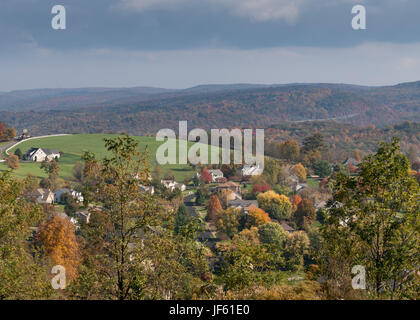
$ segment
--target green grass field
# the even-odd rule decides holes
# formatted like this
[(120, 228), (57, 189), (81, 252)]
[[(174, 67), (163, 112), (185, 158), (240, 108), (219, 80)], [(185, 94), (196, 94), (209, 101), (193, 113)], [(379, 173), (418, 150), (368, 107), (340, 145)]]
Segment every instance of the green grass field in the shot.
[[(108, 153), (104, 146), (104, 138), (114, 138), (119, 135), (101, 134), (92, 134), (90, 135), (74, 135), (37, 139), (25, 141), (10, 150), (9, 154), (13, 154), (18, 147), (24, 153), (32, 147), (38, 147), (43, 148), (56, 149), (64, 154), (59, 160), (60, 170), (60, 178), (65, 179), (72, 178), (72, 174), (73, 168), (76, 162), (81, 161), (81, 156), (87, 151), (94, 153), (99, 160), (108, 155)], [(138, 137), (133, 137), (139, 144), (139, 150), (144, 151), (147, 145), (149, 153), (152, 167), (156, 166), (156, 149), (164, 142), (157, 142), (155, 137)], [(29, 173), (40, 178), (47, 176), (40, 168), (40, 163), (21, 162), (20, 168), (13, 171), (13, 175), (19, 178), (25, 178)], [(169, 169), (174, 175), (176, 180), (181, 182), (186, 178), (192, 178), (194, 173), (189, 165), (166, 165), (161, 167), (164, 175)], [(0, 172), (9, 169), (5, 163), (0, 163)], [(195, 144), (191, 142), (189, 146)]]
[(316, 188), (315, 189), (319, 187), (319, 181), (311, 178), (308, 178), (307, 181), (308, 186), (312, 188)]

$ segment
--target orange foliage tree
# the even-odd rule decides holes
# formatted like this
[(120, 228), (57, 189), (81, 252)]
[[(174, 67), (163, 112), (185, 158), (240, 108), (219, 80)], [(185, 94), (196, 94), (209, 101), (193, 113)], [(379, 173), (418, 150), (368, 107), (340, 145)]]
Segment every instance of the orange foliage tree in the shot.
[(7, 165), (12, 169), (18, 169), (20, 166), (19, 160), (18, 156), (14, 155), (9, 155), (6, 160)]
[(209, 205), (208, 203), (207, 210), (207, 220), (213, 222), (215, 221), (218, 214), (219, 213), (222, 211), (222, 207), (219, 200), (218, 196), (215, 194), (213, 194), (210, 198)]
[(268, 213), (267, 213), (263, 210), (259, 208), (251, 208), (248, 215), (246, 224), (248, 228), (253, 227), (257, 227), (266, 223), (270, 222), (270, 219)]
[(292, 202), (293, 210), (296, 210), (299, 204), (301, 203), (302, 199), (299, 195), (298, 196), (297, 194), (293, 196)]
[(61, 265), (65, 267), (66, 273), (66, 278), (71, 281), (78, 277), (78, 268), (80, 261), (80, 256), (79, 247), (76, 238), (74, 225), (67, 219), (56, 216), (54, 217), (41, 226), (37, 236), (38, 240), (42, 243), (44, 254), (49, 258), (52, 265)]

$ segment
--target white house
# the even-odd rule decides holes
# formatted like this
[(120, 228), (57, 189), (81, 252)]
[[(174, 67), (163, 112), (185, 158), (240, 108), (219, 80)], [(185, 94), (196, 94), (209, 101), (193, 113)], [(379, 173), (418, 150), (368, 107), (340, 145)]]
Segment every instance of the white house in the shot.
[(53, 214), (53, 216), (57, 216), (63, 219), (65, 219), (69, 221), (75, 226), (75, 230), (79, 230), (80, 228), (78, 224), (78, 223), (77, 219), (73, 217), (69, 217), (66, 213), (62, 212), (57, 212)]
[(242, 177), (246, 177), (255, 176), (261, 175), (263, 173), (263, 169), (258, 165), (244, 165), (243, 167), (238, 170), (241, 172), (239, 172)]
[(308, 184), (304, 183), (294, 182), (292, 186), (293, 193), (294, 192), (299, 192), (308, 187)]
[(62, 203), (62, 197), (64, 194), (68, 194), (72, 196), (76, 201), (80, 203), (84, 201), (84, 199), (82, 193), (71, 189), (65, 188), (61, 188), (63, 189), (58, 189), (58, 190), (54, 192), (54, 202), (57, 203)]
[(91, 213), (89, 212), (77, 212), (75, 216), (76, 216), (77, 220), (87, 224), (89, 224), (90, 220), (90, 217)]
[(152, 195), (155, 193), (155, 190), (153, 186), (147, 186), (140, 184), (139, 185), (139, 189), (144, 193), (148, 193)]
[(218, 180), (219, 179), (224, 177), (223, 172), (221, 170), (217, 169), (211, 169), (213, 170), (209, 170), (207, 171), (211, 174), (212, 178), (212, 182), (217, 182)]
[(60, 152), (57, 150), (41, 148), (30, 148), (26, 153), (26, 159), (29, 160), (36, 162), (51, 161), (60, 158)]
[(161, 182), (165, 187), (166, 188), (172, 190), (170, 191), (174, 191), (177, 188), (181, 190), (181, 191), (185, 191), (186, 190), (186, 186), (183, 184), (178, 183), (174, 180), (161, 180)]
[(35, 199), (37, 203), (42, 204), (52, 204), (54, 201), (54, 194), (48, 189), (43, 189), (41, 188), (37, 189), (28, 195), (29, 198), (31, 198)]

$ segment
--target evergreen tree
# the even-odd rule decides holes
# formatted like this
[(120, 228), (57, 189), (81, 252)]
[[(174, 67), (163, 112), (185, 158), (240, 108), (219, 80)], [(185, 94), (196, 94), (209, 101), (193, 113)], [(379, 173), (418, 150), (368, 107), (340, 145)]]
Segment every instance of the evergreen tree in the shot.
[(185, 205), (181, 204), (178, 209), (175, 216), (175, 222), (174, 231), (176, 235), (182, 234), (185, 230), (186, 226), (190, 223), (191, 220), (189, 216), (188, 211)]

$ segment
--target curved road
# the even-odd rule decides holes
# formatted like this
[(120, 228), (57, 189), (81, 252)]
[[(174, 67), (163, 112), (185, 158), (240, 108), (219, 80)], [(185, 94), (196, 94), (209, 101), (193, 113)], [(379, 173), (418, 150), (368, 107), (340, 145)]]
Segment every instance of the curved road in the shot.
[(39, 139), (45, 138), (63, 136), (67, 136), (71, 134), (56, 134), (54, 135), (49, 135), (33, 137), (29, 138), (19, 141), (12, 141), (4, 145), (0, 146), (0, 162), (5, 162), (5, 160), (2, 160), (2, 159), (3, 151), (7, 156), (10, 149), (18, 145), (23, 142), (30, 140)]
[(2, 160), (2, 158), (3, 152), (4, 152), (14, 145), (16, 142), (17, 141), (13, 141), (9, 142), (4, 145), (0, 146), (0, 162), (5, 162), (5, 160)]

